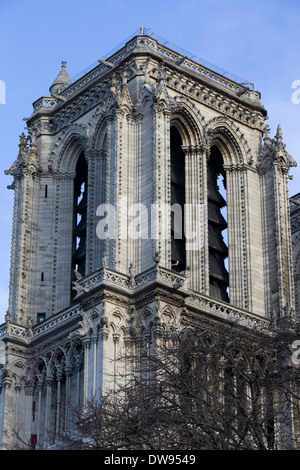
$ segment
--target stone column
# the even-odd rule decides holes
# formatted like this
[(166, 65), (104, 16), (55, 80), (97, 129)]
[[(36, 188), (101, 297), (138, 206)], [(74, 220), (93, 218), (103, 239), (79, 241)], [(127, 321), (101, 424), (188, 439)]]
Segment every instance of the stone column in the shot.
[(43, 383), (42, 381), (38, 381), (37, 387), (38, 393), (38, 407), (37, 426), (37, 448), (41, 448), (41, 444), (43, 444), (40, 442), (41, 436), (40, 434), (42, 425), (41, 420), (41, 412), (42, 412), (41, 408), (42, 404), (42, 393)]
[(37, 222), (36, 218), (39, 193), (39, 177), (38, 168), (28, 166), (31, 156), (28, 148), (22, 144), (20, 147), (22, 155), (23, 164), (17, 170), (11, 171), (7, 171), (6, 174), (11, 174), (15, 178), (14, 186), (15, 190), (14, 217), (12, 245), (12, 258), (9, 306), (12, 320), (16, 323), (26, 326), (28, 318), (31, 318), (33, 304), (35, 300), (33, 294), (35, 275), (36, 250), (33, 249), (36, 241)]
[(83, 406), (85, 406), (85, 402), (90, 399), (90, 389), (91, 391), (90, 384), (90, 342), (91, 342), (89, 337), (85, 337), (82, 342), (84, 347), (84, 375), (83, 396)]
[[(3, 416), (4, 418), (5, 400), (5, 389), (2, 383), (0, 385), (0, 414), (1, 418), (0, 423), (0, 442), (2, 447), (3, 445), (3, 437), (4, 425), (4, 421)], [(1, 379), (2, 381), (2, 376)]]
[(105, 378), (107, 361), (106, 358), (107, 345), (107, 341), (109, 336), (109, 333), (107, 328), (103, 326), (100, 331), (99, 333), (98, 348), (98, 357), (97, 361), (98, 365), (98, 376), (99, 396), (99, 400), (101, 400), (102, 395), (105, 390)]
[(3, 424), (2, 437), (3, 435), (3, 449), (10, 450), (13, 443), (12, 440), (12, 435), (10, 431), (8, 434), (7, 430), (11, 430), (11, 414), (9, 404), (12, 400), (11, 391), (12, 379), (7, 375), (2, 383), (2, 404), (3, 408), (1, 409), (2, 413), (3, 419), (1, 420)]
[(46, 386), (46, 400), (45, 421), (45, 432), (44, 447), (47, 448), (49, 444), (50, 431), (51, 427), (51, 407), (52, 387), (53, 377), (51, 376), (47, 376), (45, 380)]
[(288, 307), (293, 312), (295, 307), (295, 289), (293, 276), (294, 272), (292, 256), (291, 229), (288, 184), (288, 167), (279, 161), (274, 161), (274, 192), (276, 231), (276, 248), (278, 272), (278, 307), (280, 312), (284, 312)]
[(9, 309), (12, 321), (17, 322), (17, 312), (19, 308), (19, 284), (18, 279), (21, 268), (20, 263), (20, 251), (19, 242), (21, 230), (22, 211), (23, 191), (23, 179), (19, 176), (14, 177), (14, 183), (11, 188), (13, 188), (15, 192), (14, 196), (13, 227), (12, 233), (11, 254), (10, 286), (9, 305)]
[(244, 173), (242, 168), (224, 165), (226, 173), (227, 195), (228, 238), (229, 279), (230, 299), (230, 303), (240, 308), (248, 309), (249, 305), (249, 290), (247, 272), (247, 247), (246, 242), (247, 228), (247, 224), (245, 212), (245, 196)]
[[(143, 116), (139, 114), (134, 119), (130, 117), (129, 122), (131, 130), (130, 149), (131, 147), (130, 159), (129, 164), (131, 165), (130, 170), (130, 177), (129, 181), (130, 193), (129, 204), (143, 204), (143, 198), (142, 175), (144, 170), (142, 163), (142, 128)], [(144, 262), (143, 256), (144, 256), (143, 248), (145, 244), (148, 244), (148, 239), (144, 238), (139, 238), (131, 243), (131, 249), (128, 254), (128, 260), (134, 264), (137, 274), (143, 270), (142, 266)], [(148, 227), (147, 225), (149, 239), (151, 236), (151, 228), (148, 216)]]
[(53, 286), (52, 299), (52, 311), (56, 312), (68, 306), (70, 302), (71, 295), (72, 271), (72, 251), (73, 229), (73, 202), (74, 186), (73, 181), (75, 175), (57, 175), (56, 200), (56, 215), (55, 236), (53, 260), (52, 273)]
[(264, 259), (264, 272), (267, 279), (265, 288), (266, 294), (266, 316), (271, 317), (275, 314), (278, 316), (284, 316), (287, 310), (292, 314), (294, 313), (295, 303), (295, 288), (294, 288), (290, 214), (288, 187), (288, 176), (289, 168), (296, 164), (286, 151), (282, 139), (281, 129), (278, 125), (277, 133), (274, 139), (270, 139), (268, 133), (264, 139), (264, 144), (261, 153), (261, 160), (258, 168), (261, 178), (261, 191), (262, 197), (261, 201), (263, 217)]
[(59, 436), (60, 428), (60, 423), (61, 403), (61, 388), (62, 372), (59, 372), (57, 375), (57, 394), (56, 413), (55, 433), (55, 439), (60, 438)]
[(37, 410), (33, 411), (33, 408), (34, 385), (31, 383), (26, 383), (25, 386), (25, 394), (24, 415), (24, 434), (26, 442), (29, 442), (32, 433), (34, 432), (33, 427), (33, 414), (35, 411), (35, 416), (34, 421), (36, 421), (36, 411)]
[(170, 121), (171, 111), (167, 109), (163, 109), (158, 103), (153, 104), (153, 153), (150, 157), (153, 159), (151, 171), (152, 178), (149, 182), (149, 196), (148, 201), (150, 202), (148, 210), (151, 210), (150, 204), (153, 204), (152, 219), (152, 232), (154, 239), (152, 241), (152, 249), (148, 251), (152, 256), (148, 267), (153, 266), (153, 258), (156, 252), (160, 252), (160, 263), (162, 267), (171, 268), (171, 216), (170, 211), (171, 207), (170, 158)]
[(70, 423), (71, 417), (70, 409), (71, 403), (71, 377), (73, 372), (73, 368), (71, 366), (67, 366), (65, 367), (66, 381), (66, 393), (65, 414), (65, 432), (66, 434), (70, 434), (71, 428), (71, 421)]
[[(76, 376), (76, 402), (78, 407), (79, 407), (81, 403), (80, 402), (80, 397), (81, 399), (80, 392), (80, 367), (81, 365), (78, 361), (76, 364), (77, 373)], [(75, 401), (74, 404), (75, 406)]]
[(92, 338), (93, 350), (93, 369), (92, 367), (93, 372), (93, 376), (92, 393), (92, 398), (95, 399), (97, 394), (97, 369), (98, 365), (97, 360), (98, 338), (97, 334), (95, 333)]
[(120, 338), (120, 334), (116, 333), (113, 333), (113, 345), (114, 349), (113, 368), (113, 375), (114, 381), (113, 379), (114, 392), (116, 391), (117, 383), (119, 383), (118, 370), (118, 364), (117, 360), (118, 356), (118, 347)]
[(209, 294), (209, 285), (207, 265), (209, 261), (207, 244), (208, 240), (207, 229), (208, 225), (207, 220), (207, 184), (206, 169), (208, 148), (204, 147), (200, 148), (187, 147), (183, 147), (185, 154), (185, 170), (186, 174), (185, 191), (185, 198), (186, 202), (185, 215), (186, 256), (187, 255), (186, 263), (190, 268), (190, 287), (196, 291)]
[[(115, 125), (113, 115), (106, 116), (107, 134), (107, 146), (105, 183), (105, 202), (115, 207), (116, 205), (116, 161), (115, 138), (114, 136), (115, 132)], [(106, 258), (107, 267), (115, 270), (115, 256), (116, 240), (110, 237), (103, 240), (103, 247)], [(113, 226), (108, 228), (112, 230)]]
[(18, 422), (19, 414), (19, 400), (21, 388), (21, 384), (20, 383), (16, 383), (14, 389), (15, 387), (15, 411), (14, 424), (14, 428), (15, 432), (17, 432), (19, 431), (18, 426), (19, 420)]

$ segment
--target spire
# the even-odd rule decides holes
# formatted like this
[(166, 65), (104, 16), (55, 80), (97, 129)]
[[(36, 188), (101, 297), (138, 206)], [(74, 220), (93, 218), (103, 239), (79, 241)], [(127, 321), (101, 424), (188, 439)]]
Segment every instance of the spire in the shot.
[(283, 142), (282, 129), (279, 123), (277, 130), (274, 140), (273, 138), (274, 146), (274, 157), (278, 160), (284, 162), (289, 167), (297, 166), (297, 164), (289, 154), (286, 150), (286, 144)]
[(66, 67), (66, 61), (62, 61), (61, 66), (61, 70), (57, 77), (51, 86), (49, 90), (51, 94), (51, 95), (58, 94), (67, 86), (71, 84), (71, 80), (67, 72)]

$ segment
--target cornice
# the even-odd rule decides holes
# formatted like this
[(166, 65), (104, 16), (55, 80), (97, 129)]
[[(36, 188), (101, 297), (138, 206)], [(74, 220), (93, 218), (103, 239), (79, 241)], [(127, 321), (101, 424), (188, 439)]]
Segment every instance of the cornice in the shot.
[(177, 66), (178, 60), (183, 57), (173, 51), (172, 56), (167, 54), (169, 50), (150, 38), (141, 37), (137, 36), (122, 49), (110, 58), (113, 68), (109, 68), (102, 63), (76, 82), (68, 87), (61, 93), (63, 100), (52, 97), (42, 97), (34, 103), (34, 114), (27, 119), (27, 125), (40, 127), (39, 121), (43, 118), (48, 120), (48, 127), (43, 121), (42, 132), (56, 133), (69, 122), (74, 121), (107, 99), (112, 92), (113, 75), (126, 73), (128, 82), (134, 78), (143, 75), (140, 67), (134, 67), (134, 60), (143, 58), (148, 63), (152, 60), (152, 67), (148, 79), (152, 79), (154, 83), (160, 81), (161, 67), (163, 65), (166, 84), (166, 88), (189, 97), (193, 100), (232, 118), (250, 127), (262, 128), (262, 123), (266, 117), (266, 111), (258, 99), (251, 99), (246, 96), (239, 96), (246, 88), (190, 60), (186, 59)]

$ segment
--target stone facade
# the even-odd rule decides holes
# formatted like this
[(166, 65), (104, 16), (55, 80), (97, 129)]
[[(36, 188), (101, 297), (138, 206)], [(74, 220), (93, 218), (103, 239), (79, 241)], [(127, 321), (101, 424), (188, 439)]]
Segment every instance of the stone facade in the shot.
[[(167, 328), (180, 328), (183, 321), (190, 318), (231, 319), (253, 326), (268, 324), (274, 315), (281, 317), (287, 309), (293, 314), (295, 307), (292, 249), (288, 192), (288, 171), (295, 163), (284, 147), (280, 126), (273, 140), (265, 123), (267, 113), (260, 101), (260, 93), (225, 77), (164, 46), (142, 31), (121, 49), (72, 84), (63, 61), (60, 73), (50, 89), (51, 96), (39, 98), (33, 105), (33, 113), (27, 120), (28, 136), (21, 135), (17, 159), (7, 173), (14, 177), (15, 204), (14, 208), (9, 311), (0, 332), (5, 348), (0, 394), (1, 412), (0, 436), (4, 450), (13, 446), (13, 430), (17, 429), (24, 440), (42, 448), (55, 445), (55, 435), (71, 431), (66, 403), (71, 398), (78, 401), (98, 395), (113, 386), (117, 355), (132, 346), (137, 336), (152, 335)], [(168, 211), (172, 203), (181, 208), (185, 207), (185, 239), (180, 241), (172, 234), (172, 219)], [(221, 173), (226, 183), (226, 190), (221, 197), (215, 179)], [(223, 217), (221, 210), (226, 204), (228, 214)]]
[(293, 252), (294, 266), (295, 288), (296, 312), (298, 316), (300, 313), (300, 265), (300, 193), (299, 193), (290, 198), (291, 210), (291, 218), (292, 236)]

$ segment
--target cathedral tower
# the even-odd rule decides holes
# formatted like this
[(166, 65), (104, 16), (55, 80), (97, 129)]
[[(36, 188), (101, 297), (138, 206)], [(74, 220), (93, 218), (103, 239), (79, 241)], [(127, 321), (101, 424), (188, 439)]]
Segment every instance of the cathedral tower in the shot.
[(6, 173), (13, 176), (15, 196), (12, 245), (9, 311), (0, 338), (5, 344), (5, 363), (2, 368), (0, 433), (4, 449), (13, 444), (12, 429), (18, 428), (24, 439), (41, 448), (53, 445), (60, 432), (71, 432), (66, 403), (70, 397), (76, 400), (98, 396), (113, 385), (115, 359), (121, 351), (131, 347), (138, 336), (154, 335), (168, 327), (179, 328), (183, 320), (209, 318), (234, 318), (249, 325), (268, 324), (274, 315), (281, 316), (286, 309), (294, 311), (293, 265), (289, 216), (288, 171), (295, 163), (285, 150), (280, 127), (272, 140), (265, 122), (267, 113), (254, 86), (230, 79), (161, 44), (146, 31), (142, 30), (117, 51), (72, 84), (63, 61), (61, 71), (50, 88), (50, 96), (42, 97), (33, 103), (33, 113), (27, 120), (28, 135), (21, 134), (17, 160)]

